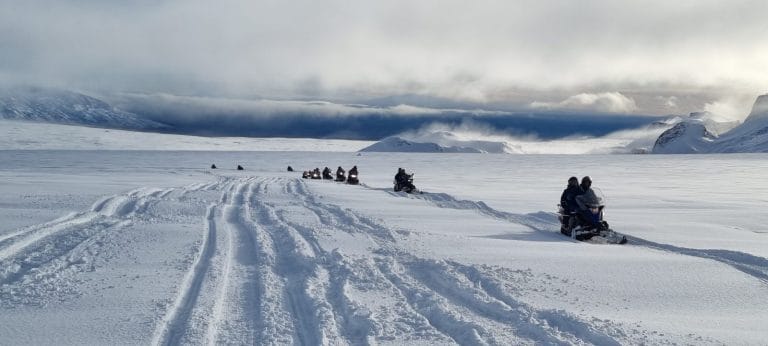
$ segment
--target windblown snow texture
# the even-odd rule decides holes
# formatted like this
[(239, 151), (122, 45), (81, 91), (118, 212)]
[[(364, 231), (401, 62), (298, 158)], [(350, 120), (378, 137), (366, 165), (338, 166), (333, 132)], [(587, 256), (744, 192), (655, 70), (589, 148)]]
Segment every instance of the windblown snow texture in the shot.
[[(12, 185), (0, 185), (0, 331), (0, 343), (63, 344), (435, 344), (689, 344), (756, 343), (767, 337), (761, 323), (767, 311), (764, 294), (768, 280), (768, 262), (760, 229), (761, 216), (738, 218), (756, 205), (752, 194), (736, 194), (726, 202), (715, 195), (693, 201), (680, 191), (701, 191), (696, 183), (712, 187), (696, 167), (710, 167), (711, 160), (669, 160), (662, 156), (613, 157), (598, 182), (614, 193), (608, 218), (614, 228), (632, 235), (628, 246), (584, 244), (561, 235), (553, 206), (560, 191), (541, 188), (561, 180), (546, 177), (565, 161), (584, 168), (606, 157), (546, 157), (484, 163), (479, 157), (413, 154), (426, 163), (405, 165), (401, 155), (368, 153), (360, 157), (347, 153), (11, 152), (0, 153), (7, 164), (0, 172)], [(296, 167), (315, 165), (317, 159), (344, 164), (360, 160), (361, 186), (300, 179), (298, 172), (284, 172), (286, 159)], [(417, 195), (392, 192), (386, 168), (394, 164), (418, 170), (416, 185), (429, 192)], [(726, 158), (729, 176), (743, 183), (763, 169), (765, 160)], [(197, 167), (212, 160), (242, 162), (249, 170)], [(639, 209), (652, 210), (659, 226), (643, 224), (634, 217)], [(482, 175), (491, 167), (520, 170), (513, 176)], [(478, 170), (469, 183), (460, 171), (444, 173), (459, 166)], [(647, 178), (647, 166), (665, 170), (665, 180)], [(627, 181), (638, 182), (644, 187), (619, 193)], [(704, 213), (684, 214), (697, 209), (727, 210), (726, 214)], [(673, 234), (666, 230), (677, 223), (681, 229)], [(659, 187), (676, 181), (685, 187)], [(442, 171), (441, 179), (426, 178)], [(761, 185), (748, 189), (759, 194)]]

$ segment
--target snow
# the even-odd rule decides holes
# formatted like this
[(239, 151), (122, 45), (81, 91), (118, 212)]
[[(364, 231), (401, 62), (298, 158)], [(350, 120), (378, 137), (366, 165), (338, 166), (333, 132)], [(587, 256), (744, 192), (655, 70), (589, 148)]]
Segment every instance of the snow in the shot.
[(167, 125), (139, 117), (135, 114), (117, 109), (102, 100), (76, 92), (65, 90), (35, 87), (0, 87), (0, 119), (35, 121), (42, 122), (80, 125), (139, 130), (154, 130), (169, 129)]
[(706, 124), (702, 121), (697, 119), (690, 119), (678, 123), (661, 135), (654, 144), (653, 153), (660, 154), (673, 154), (696, 153), (709, 150), (709, 146), (716, 137), (708, 131)]
[(324, 140), (293, 138), (257, 138), (235, 137), (206, 137), (139, 132), (111, 129), (104, 129), (76, 126), (18, 121), (0, 120), (0, 149), (39, 150), (174, 150), (197, 151), (356, 151), (372, 143), (368, 141), (344, 140)]
[(485, 141), (472, 141), (450, 140), (450, 144), (444, 144), (445, 140), (441, 137), (453, 137), (454, 135), (450, 133), (435, 134), (439, 138), (437, 142), (414, 142), (395, 136), (388, 137), (374, 144), (359, 150), (363, 152), (411, 152), (434, 153), (444, 152), (445, 153), (507, 153), (510, 149), (505, 143)]
[[(705, 155), (507, 155), (323, 152), (327, 141), (275, 141), (254, 151), (185, 151), (177, 136), (140, 137), (147, 134), (112, 131), (110, 145), (82, 142), (57, 126), (32, 150), (0, 150), (0, 344), (406, 344), (763, 344), (768, 337), (768, 235), (764, 175), (768, 165), (765, 154)], [(576, 242), (559, 234), (554, 209), (568, 176), (589, 174), (607, 196), (607, 222), (630, 238), (628, 245), (600, 245)], [(300, 178), (301, 169), (358, 165), (362, 184), (357, 186)], [(390, 191), (397, 166), (416, 173), (415, 184), (427, 193), (415, 196)], [(231, 139), (205, 138), (196, 144), (212, 148), (232, 147)], [(128, 143), (145, 146), (168, 150), (116, 150)], [(267, 148), (309, 149), (312, 142), (318, 150), (270, 152)], [(2, 140), (23, 148), (17, 136)], [(291, 164), (298, 172), (284, 171)], [(246, 171), (232, 169), (240, 163)]]
[(711, 153), (745, 153), (768, 152), (768, 95), (762, 95), (757, 98), (750, 113), (742, 124), (737, 126), (733, 123), (718, 123), (701, 119), (686, 119), (676, 125), (662, 134), (654, 145), (652, 152), (664, 154)]
[(512, 136), (471, 131), (454, 130), (420, 131), (416, 134), (410, 133), (388, 137), (362, 149), (363, 152), (458, 153), (524, 154), (611, 154), (646, 153), (650, 151), (655, 140), (669, 125), (664, 126), (620, 131), (600, 137), (591, 137), (577, 136), (553, 140), (541, 140), (534, 138), (517, 138)]

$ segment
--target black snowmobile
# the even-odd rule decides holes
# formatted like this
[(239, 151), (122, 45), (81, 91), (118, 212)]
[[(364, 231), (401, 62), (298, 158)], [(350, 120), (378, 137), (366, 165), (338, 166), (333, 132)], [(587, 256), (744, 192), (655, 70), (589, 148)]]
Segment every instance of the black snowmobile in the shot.
[(340, 167), (337, 169), (335, 181), (338, 182), (345, 182), (346, 180), (346, 172)]
[(405, 178), (403, 178), (401, 182), (396, 179), (393, 181), (394, 187), (395, 192), (403, 191), (407, 193), (417, 193), (419, 192), (413, 183), (413, 178), (414, 174), (407, 174), (403, 173), (405, 174)]
[(572, 213), (566, 213), (562, 206), (558, 205), (558, 218), (561, 223), (561, 233), (576, 240), (602, 243), (619, 244), (625, 244), (627, 240), (625, 236), (612, 230), (604, 219), (605, 198), (599, 189), (593, 188), (593, 194), (588, 193), (578, 196), (585, 208)]
[(358, 173), (356, 166), (351, 169), (350, 168), (349, 174), (347, 178), (347, 184), (355, 185), (359, 184)]
[(321, 179), (321, 173), (318, 167), (311, 172), (311, 179)]
[(331, 169), (327, 167), (326, 166), (322, 172), (322, 179), (326, 179), (330, 180), (334, 179)]

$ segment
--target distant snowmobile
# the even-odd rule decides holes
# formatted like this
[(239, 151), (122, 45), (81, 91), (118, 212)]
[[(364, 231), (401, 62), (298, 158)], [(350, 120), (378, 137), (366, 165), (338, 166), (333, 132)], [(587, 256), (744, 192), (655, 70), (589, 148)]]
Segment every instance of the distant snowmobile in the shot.
[(394, 185), (394, 191), (396, 192), (403, 191), (407, 193), (419, 193), (418, 189), (417, 189), (413, 183), (413, 178), (414, 174), (409, 174), (403, 173), (405, 178), (400, 181), (396, 179), (393, 181)]
[(322, 172), (322, 179), (334, 179), (331, 169), (327, 167), (325, 167)]
[(358, 170), (356, 166), (353, 167), (353, 168), (349, 170), (349, 174), (347, 178), (347, 184), (355, 185), (359, 184), (358, 174)]
[(345, 182), (346, 180), (346, 172), (340, 167), (338, 167), (335, 180), (337, 182)]
[(311, 179), (321, 179), (321, 173), (319, 169), (320, 168), (315, 168), (311, 173)]
[[(581, 241), (591, 240), (593, 242), (598, 242), (614, 244), (625, 244), (627, 240), (625, 236), (612, 230), (604, 219), (605, 198), (599, 189), (593, 188), (594, 195), (590, 196), (584, 202), (587, 209), (582, 211), (566, 215), (562, 206), (558, 205), (558, 218), (562, 224), (561, 233), (574, 239)], [(564, 224), (564, 220), (567, 220), (568, 224)]]

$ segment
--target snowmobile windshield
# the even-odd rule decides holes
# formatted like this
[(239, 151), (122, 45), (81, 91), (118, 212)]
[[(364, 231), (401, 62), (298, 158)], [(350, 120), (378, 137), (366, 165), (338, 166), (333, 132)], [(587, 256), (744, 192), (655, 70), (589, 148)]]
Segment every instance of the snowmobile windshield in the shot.
[(604, 193), (603, 195), (603, 191), (593, 186), (592, 191), (593, 192), (594, 192), (597, 199), (597, 204), (595, 204), (599, 207), (604, 207), (605, 205), (606, 198)]
[(584, 201), (587, 207), (591, 208), (595, 208), (604, 207), (606, 199), (602, 191), (598, 188), (591, 188), (592, 194), (587, 194), (583, 195), (588, 199)]

